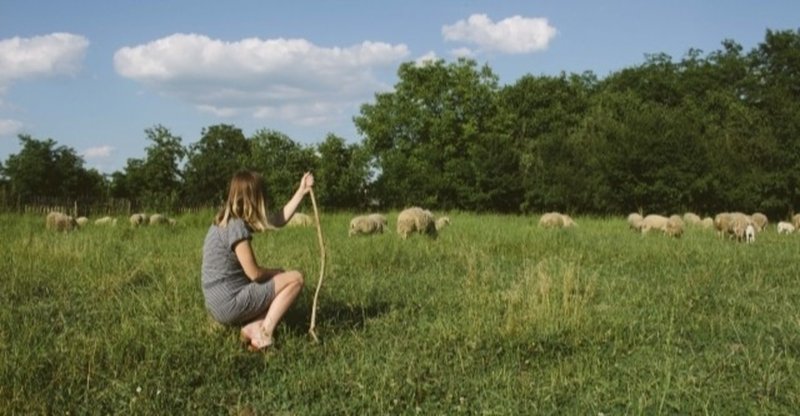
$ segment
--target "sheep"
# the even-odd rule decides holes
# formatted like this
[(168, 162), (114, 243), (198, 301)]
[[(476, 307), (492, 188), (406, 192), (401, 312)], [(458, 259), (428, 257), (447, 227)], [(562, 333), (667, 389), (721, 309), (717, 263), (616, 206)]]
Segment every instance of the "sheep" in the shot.
[(130, 216), (129, 221), (131, 225), (131, 226), (136, 227), (147, 225), (149, 222), (149, 217), (147, 214), (143, 213), (137, 213)]
[(80, 227), (82, 227), (88, 224), (89, 223), (89, 219), (87, 217), (83, 216), (76, 218), (76, 224)]
[(727, 233), (730, 227), (730, 225), (733, 219), (730, 213), (725, 212), (717, 214), (714, 218), (714, 226), (716, 230), (719, 237), (721, 237)]
[(435, 219), (435, 227), (437, 231), (441, 231), (444, 228), (450, 224), (450, 220), (448, 216), (443, 216)]
[(297, 227), (310, 226), (314, 225), (314, 221), (312, 217), (304, 213), (296, 212), (286, 224), (286, 226), (293, 227)]
[(669, 220), (668, 218), (660, 215), (655, 214), (651, 214), (644, 217), (641, 223), (640, 229), (642, 234), (646, 234), (653, 229), (662, 231), (666, 231), (667, 223)]
[(688, 212), (683, 215), (683, 219), (685, 223), (693, 226), (696, 225), (700, 225), (702, 221), (700, 216), (691, 212)]
[(738, 241), (745, 241), (747, 236), (748, 226), (753, 226), (752, 221), (749, 216), (739, 212), (735, 212), (730, 214), (731, 221), (730, 221), (728, 229), (726, 231), (730, 236)]
[(750, 218), (757, 229), (755, 230), (758, 232), (765, 230), (768, 224), (768, 219), (765, 214), (758, 212), (751, 214)]
[(421, 234), (425, 234), (433, 238), (437, 238), (437, 233), (434, 216), (430, 211), (417, 207), (411, 207), (404, 210), (399, 213), (396, 226), (397, 232), (403, 240), (411, 234), (416, 232)]
[(632, 213), (628, 215), (627, 220), (630, 229), (638, 232), (639, 231), (641, 230), (643, 217), (638, 213)]
[(777, 225), (777, 232), (780, 234), (790, 234), (794, 232), (796, 228), (795, 227), (792, 223), (784, 221), (780, 221)]
[(161, 214), (152, 214), (154, 215), (150, 216), (149, 223), (151, 225), (174, 225), (176, 224), (176, 220), (171, 218), (169, 218)]
[(95, 220), (94, 224), (97, 225), (116, 225), (117, 221), (117, 219), (109, 216), (106, 216)]
[(556, 212), (551, 212), (543, 214), (539, 221), (539, 226), (546, 228), (563, 228), (572, 227), (577, 225), (572, 219), (569, 215), (563, 214)]
[(710, 229), (714, 227), (714, 222), (713, 218), (709, 217), (704, 217), (701, 222), (700, 225), (703, 229)]
[(684, 223), (680, 216), (676, 215), (672, 215), (668, 220), (666, 226), (664, 230), (665, 234), (671, 237), (679, 238), (683, 234), (684, 228)]
[(752, 224), (748, 224), (745, 231), (745, 235), (746, 241), (747, 243), (751, 243), (755, 242), (755, 235), (756, 231), (755, 230), (755, 226)]
[(46, 229), (50, 230), (59, 231), (70, 231), (78, 227), (76, 220), (72, 217), (62, 213), (53, 211), (49, 213), (46, 218)]
[(380, 214), (372, 214), (368, 215), (362, 215), (354, 217), (350, 222), (348, 235), (351, 236), (362, 234), (368, 235), (378, 233), (383, 233), (387, 226), (387, 222), (384, 216)]
[(796, 229), (800, 229), (800, 214), (795, 214), (792, 218), (792, 223), (795, 228)]

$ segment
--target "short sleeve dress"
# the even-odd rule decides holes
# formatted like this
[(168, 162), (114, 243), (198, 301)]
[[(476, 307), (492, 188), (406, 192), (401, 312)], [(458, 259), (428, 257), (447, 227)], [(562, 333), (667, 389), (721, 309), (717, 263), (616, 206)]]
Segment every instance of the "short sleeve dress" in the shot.
[(226, 325), (240, 325), (250, 322), (265, 313), (275, 294), (273, 278), (263, 282), (254, 282), (247, 277), (235, 254), (234, 248), (239, 241), (252, 239), (252, 231), (242, 219), (230, 219), (226, 226), (211, 225), (204, 241), (202, 268), (202, 286), (206, 308), (215, 320)]

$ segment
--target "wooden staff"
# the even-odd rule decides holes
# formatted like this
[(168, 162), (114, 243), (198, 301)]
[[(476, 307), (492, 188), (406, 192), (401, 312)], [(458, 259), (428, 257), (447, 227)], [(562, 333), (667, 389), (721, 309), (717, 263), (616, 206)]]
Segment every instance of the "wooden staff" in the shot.
[(309, 332), (316, 343), (320, 342), (315, 332), (315, 326), (316, 316), (318, 297), (324, 276), (325, 264), (325, 250), (321, 227), (318, 210), (313, 190), (311, 188), (310, 194), (314, 212), (319, 245), (320, 249), (320, 273), (313, 301)]

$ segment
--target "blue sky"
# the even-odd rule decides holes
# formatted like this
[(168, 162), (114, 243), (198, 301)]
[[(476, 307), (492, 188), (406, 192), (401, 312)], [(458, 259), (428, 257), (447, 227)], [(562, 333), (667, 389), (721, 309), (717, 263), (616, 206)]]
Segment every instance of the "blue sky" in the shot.
[(37, 139), (50, 138), (79, 152), (89, 166), (107, 174), (124, 168), (127, 158), (142, 158), (148, 143), (144, 129), (160, 124), (182, 139), (184, 146), (198, 141), (204, 127), (222, 123), (237, 125), (248, 137), (260, 129), (279, 130), (302, 144), (319, 143), (331, 132), (351, 142), (361, 142), (351, 120), (362, 103), (372, 102), (375, 93), (392, 90), (399, 63), (436, 57), (450, 61), (465, 55), (488, 64), (504, 84), (511, 84), (525, 74), (542, 75), (591, 71), (600, 76), (644, 62), (645, 54), (666, 53), (678, 60), (692, 47), (708, 53), (719, 49), (723, 39), (733, 39), (748, 51), (764, 40), (766, 30), (797, 30), (800, 26), (800, 1), (597, 0), (593, 1), (415, 1), (272, 1), (96, 0), (68, 1), (0, 0), (0, 162), (20, 150), (17, 134), (25, 133)]

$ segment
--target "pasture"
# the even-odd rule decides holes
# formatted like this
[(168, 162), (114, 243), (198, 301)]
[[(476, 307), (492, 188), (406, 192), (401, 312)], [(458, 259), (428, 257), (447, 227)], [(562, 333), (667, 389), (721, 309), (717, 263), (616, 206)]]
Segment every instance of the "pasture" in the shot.
[(538, 216), (509, 216), (448, 213), (453, 223), (435, 241), (416, 235), (403, 242), (393, 230), (397, 212), (389, 214), (391, 233), (347, 238), (349, 214), (322, 214), (323, 230), (328, 251), (328, 268), (320, 295), (316, 330), (321, 342), (315, 345), (307, 333), (320, 255), (315, 228), (286, 228), (255, 237), (253, 244), (261, 264), (304, 270), (306, 289), (277, 331), (277, 347), (265, 354), (247, 352), (238, 344), (238, 331), (214, 324), (204, 310), (200, 282), (201, 247), (212, 213), (178, 217), (178, 226), (131, 229), (123, 220), (115, 227), (92, 226), (70, 233), (46, 232), (43, 217), (0, 214), (0, 355), (0, 414), (494, 414), (793, 414), (800, 406), (800, 291), (798, 267), (800, 235), (777, 235), (774, 223), (750, 245), (718, 239), (714, 232), (689, 227), (680, 240), (655, 233), (644, 237), (629, 230), (624, 218), (575, 217), (578, 228), (547, 230), (537, 227)]

